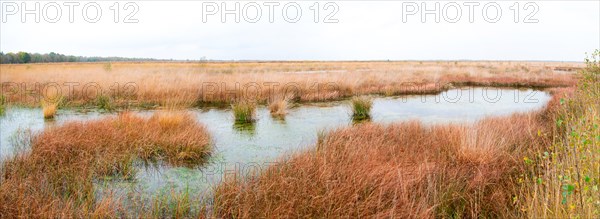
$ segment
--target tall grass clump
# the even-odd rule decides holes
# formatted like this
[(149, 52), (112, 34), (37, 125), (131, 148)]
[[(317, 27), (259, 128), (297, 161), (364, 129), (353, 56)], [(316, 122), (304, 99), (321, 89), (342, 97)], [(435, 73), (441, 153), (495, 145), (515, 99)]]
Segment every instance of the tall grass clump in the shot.
[(545, 122), (539, 112), (485, 119), (474, 124), (425, 126), (416, 121), (385, 125), (366, 123), (351, 127), (335, 130), (326, 135), (320, 134), (318, 148), (292, 156), (265, 170), (257, 176), (230, 178), (216, 188), (214, 209), (217, 217), (230, 218), (427, 218), (508, 218), (516, 216), (512, 197), (517, 187), (512, 178), (523, 170), (522, 156), (537, 147), (543, 138), (532, 133), (545, 132)]
[(256, 119), (256, 107), (257, 109), (256, 103), (248, 101), (237, 101), (232, 104), (232, 109), (236, 123), (241, 123), (241, 124), (254, 122)]
[(96, 98), (95, 103), (96, 101), (96, 106), (98, 109), (105, 110), (109, 111), (113, 109), (113, 106), (110, 97), (105, 95), (98, 95)]
[(286, 115), (287, 113), (288, 104), (288, 100), (284, 98), (280, 98), (282, 99), (278, 99), (271, 102), (268, 107), (272, 116), (277, 117), (282, 117)]
[(353, 119), (358, 120), (369, 119), (370, 117), (370, 113), (372, 106), (373, 103), (371, 98), (362, 96), (364, 97), (354, 97), (352, 100), (352, 105)]
[(53, 119), (55, 116), (57, 112), (59, 103), (58, 99), (51, 101), (46, 100), (44, 99), (41, 104), (42, 106), (43, 115), (44, 119)]
[(551, 118), (553, 124), (553, 131), (550, 135), (553, 140), (535, 156), (523, 158), (529, 167), (528, 171), (521, 180), (523, 189), (519, 195), (524, 216), (532, 218), (600, 218), (600, 97), (600, 50), (596, 50), (592, 55), (591, 59), (586, 59), (587, 68), (580, 72), (580, 80), (574, 93), (560, 100), (560, 106)]
[(21, 153), (3, 162), (0, 174), (0, 218), (58, 217), (75, 218), (85, 218), (101, 215), (100, 217), (116, 217), (125, 211), (110, 197), (97, 197), (93, 182), (110, 179), (130, 180), (135, 172), (134, 160), (150, 161), (160, 160), (169, 165), (177, 166), (202, 164), (211, 152), (210, 139), (206, 129), (187, 114), (165, 116), (165, 114), (157, 113), (146, 119), (127, 112), (116, 116), (88, 122), (72, 122), (46, 129), (32, 138), (30, 152)]

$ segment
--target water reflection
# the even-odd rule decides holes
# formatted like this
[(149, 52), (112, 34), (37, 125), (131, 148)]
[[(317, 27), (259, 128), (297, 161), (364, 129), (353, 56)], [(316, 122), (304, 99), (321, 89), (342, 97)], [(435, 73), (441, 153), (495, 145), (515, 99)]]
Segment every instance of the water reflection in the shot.
[(235, 122), (233, 125), (233, 128), (239, 133), (244, 135), (253, 136), (255, 133), (256, 129), (256, 125), (254, 122), (244, 123)]

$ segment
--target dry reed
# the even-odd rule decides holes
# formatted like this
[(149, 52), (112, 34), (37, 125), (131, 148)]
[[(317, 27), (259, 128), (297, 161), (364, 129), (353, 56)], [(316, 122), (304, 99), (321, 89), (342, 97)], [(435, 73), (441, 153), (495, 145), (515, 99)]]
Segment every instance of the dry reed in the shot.
[(55, 103), (44, 103), (46, 104), (42, 104), (42, 108), (43, 114), (44, 119), (51, 119), (55, 117), (57, 110), (57, 104)]
[[(334, 131), (319, 138), (316, 149), (295, 155), (255, 177), (229, 179), (216, 189), (214, 215), (224, 217), (513, 217), (522, 215), (513, 195), (518, 194), (539, 201), (530, 209), (526, 209), (529, 216), (578, 216), (568, 213), (570, 206), (556, 205), (552, 209), (542, 207), (548, 199), (532, 195), (531, 190), (524, 191), (517, 179), (532, 165), (526, 159), (545, 149), (552, 140), (559, 101), (555, 98), (545, 111), (482, 120), (472, 125), (446, 125), (424, 126), (416, 122), (408, 122), (391, 125), (364, 124)], [(264, 104), (274, 95), (289, 96), (292, 101), (330, 100), (365, 94), (405, 94), (434, 93), (459, 85), (550, 87), (575, 85), (578, 78), (562, 70), (582, 67), (578, 63), (501, 62), (274, 62), (270, 63), (123, 63), (33, 64), (28, 68), (23, 65), (0, 65), (2, 72), (3, 94), (10, 103), (32, 105), (39, 103), (36, 98), (22, 93), (27, 91), (13, 85), (24, 83), (30, 88), (53, 83), (77, 82), (81, 85), (69, 93), (64, 92), (66, 106), (92, 105), (106, 109), (134, 104), (141, 106), (166, 103), (185, 107), (203, 103), (223, 103), (249, 96)], [(0, 192), (0, 217), (118, 217), (121, 210), (110, 197), (96, 201), (92, 181), (108, 177), (130, 178), (135, 170), (132, 161), (161, 159), (173, 165), (187, 165), (201, 163), (210, 151), (208, 134), (188, 115), (158, 113), (147, 120), (127, 113), (105, 120), (83, 123), (77, 122), (46, 130), (32, 140), (31, 152), (20, 154), (2, 164)], [(570, 184), (555, 181), (542, 191), (552, 193), (550, 201), (560, 200), (562, 193), (584, 188), (585, 177), (572, 177), (586, 171), (572, 171), (569, 177), (578, 179)], [(121, 92), (105, 94), (92, 98), (94, 90), (83, 90), (85, 84), (96, 83), (106, 92), (117, 82)], [(185, 215), (189, 206), (185, 195), (180, 198), (173, 216)], [(564, 169), (548, 168), (545, 180), (558, 176), (551, 174)], [(576, 211), (594, 211), (593, 204), (583, 204)], [(245, 85), (255, 83), (263, 87), (259, 90), (244, 89)], [(571, 157), (560, 162), (574, 166), (579, 161)], [(591, 110), (585, 117), (597, 121), (597, 111)], [(581, 196), (567, 196), (567, 203), (577, 203)], [(135, 89), (125, 86), (129, 82), (135, 82)], [(585, 107), (573, 108), (582, 112)], [(270, 82), (280, 86), (266, 86)], [(582, 139), (573, 137), (569, 142)], [(588, 195), (593, 190), (584, 190)]]
[(124, 113), (117, 116), (89, 122), (72, 122), (45, 130), (31, 139), (31, 151), (19, 154), (2, 163), (0, 193), (0, 218), (31, 217), (58, 217), (77, 218), (95, 216), (103, 217), (108, 215), (115, 216), (119, 209), (114, 209), (112, 198), (96, 200), (93, 182), (108, 177), (113, 178), (130, 179), (136, 171), (132, 161), (139, 159), (149, 161), (160, 159), (171, 165), (195, 165), (203, 163), (211, 150), (209, 137), (206, 129), (195, 121), (189, 114), (157, 113), (147, 119), (142, 118), (129, 113)]
[(287, 99), (285, 98), (280, 98), (273, 101), (269, 104), (269, 110), (271, 115), (275, 117), (282, 117), (286, 115), (287, 113), (287, 109), (289, 104)]
[(106, 71), (103, 63), (65, 63), (18, 65), (1, 65), (3, 89), (8, 101), (15, 104), (35, 105), (46, 86), (59, 86), (65, 99), (65, 106), (91, 106), (103, 108), (134, 106), (143, 107), (163, 104), (167, 100), (172, 104), (187, 107), (203, 104), (220, 104), (251, 97), (259, 103), (266, 103), (276, 96), (286, 96), (291, 101), (326, 101), (367, 94), (383, 94), (388, 95), (437, 93), (457, 85), (542, 87), (569, 86), (575, 84), (576, 80), (571, 72), (564, 71), (584, 66), (580, 63), (538, 62), (456, 62), (375, 62), (268, 62), (254, 63), (250, 62), (228, 63), (110, 63), (111, 71)]
[(436, 125), (432, 127), (424, 126), (417, 122), (407, 122), (387, 126), (369, 123), (334, 131), (325, 136), (314, 150), (298, 154), (270, 168), (257, 177), (240, 177), (226, 181), (217, 188), (215, 198), (216, 217), (257, 218), (281, 217), (285, 218), (364, 217), (418, 218), (427, 217), (508, 217), (516, 215), (511, 201), (517, 187), (513, 179), (525, 169), (521, 158), (539, 148), (543, 138), (535, 134), (546, 131), (543, 113), (536, 112), (505, 117), (485, 119), (472, 125)]

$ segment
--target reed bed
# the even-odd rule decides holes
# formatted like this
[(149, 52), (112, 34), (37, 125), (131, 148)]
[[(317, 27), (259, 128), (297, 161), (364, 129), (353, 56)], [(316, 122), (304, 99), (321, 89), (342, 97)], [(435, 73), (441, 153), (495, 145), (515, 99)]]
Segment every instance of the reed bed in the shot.
[(210, 138), (206, 129), (195, 121), (191, 115), (183, 113), (157, 113), (146, 119), (129, 113), (123, 113), (117, 116), (89, 122), (72, 122), (47, 129), (31, 138), (31, 149), (3, 162), (0, 172), (0, 218), (39, 217), (83, 218), (88, 217), (117, 217), (126, 210), (119, 208), (118, 201), (106, 196), (97, 200), (93, 183), (106, 178), (127, 180), (132, 178), (135, 172), (134, 160), (148, 161), (160, 160), (173, 166), (190, 165), (198, 165), (204, 162), (211, 151)]
[(105, 108), (137, 106), (142, 107), (160, 105), (167, 101), (171, 104), (186, 107), (208, 104), (227, 104), (234, 100), (247, 99), (264, 105), (277, 96), (284, 96), (295, 102), (336, 100), (353, 96), (371, 94), (396, 95), (403, 94), (428, 94), (437, 93), (459, 85), (541, 87), (571, 86), (577, 83), (572, 70), (584, 66), (580, 63), (540, 62), (279, 62), (187, 63), (152, 62), (148, 63), (111, 63), (109, 70), (105, 67), (106, 63), (66, 63), (14, 65), (0, 64), (2, 91), (9, 103), (34, 106), (39, 102), (39, 97), (45, 95), (43, 91), (58, 89), (65, 98), (65, 107), (76, 106), (85, 106)]

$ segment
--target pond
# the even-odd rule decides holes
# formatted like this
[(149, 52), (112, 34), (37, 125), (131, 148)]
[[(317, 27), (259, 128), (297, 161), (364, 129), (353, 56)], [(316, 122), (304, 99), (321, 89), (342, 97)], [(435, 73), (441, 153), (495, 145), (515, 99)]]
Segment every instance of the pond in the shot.
[[(189, 110), (209, 131), (213, 139), (214, 151), (207, 164), (198, 168), (171, 167), (164, 165), (139, 165), (135, 180), (124, 181), (112, 180), (100, 180), (96, 182), (99, 198), (107, 191), (122, 195), (128, 199), (149, 199), (158, 195), (184, 191), (197, 197), (208, 197), (212, 187), (220, 182), (223, 176), (243, 175), (260, 171), (285, 156), (311, 148), (316, 142), (318, 134), (327, 130), (352, 125), (351, 106), (350, 99), (323, 103), (310, 103), (298, 105), (290, 109), (284, 119), (273, 118), (264, 106), (257, 108), (257, 121), (251, 126), (235, 126), (231, 110), (214, 108), (193, 109)], [(550, 94), (542, 91), (526, 89), (470, 88), (462, 88), (449, 90), (436, 95), (416, 95), (389, 97), (374, 96), (371, 114), (371, 122), (386, 124), (399, 121), (418, 120), (426, 124), (453, 123), (471, 123), (487, 116), (496, 116), (542, 109), (551, 98)], [(43, 119), (41, 109), (10, 107), (0, 119), (0, 160), (10, 157), (19, 148), (18, 135), (24, 131), (39, 132), (45, 128), (62, 124), (69, 121), (80, 121), (101, 118), (115, 114), (95, 112), (80, 112), (73, 110), (59, 110), (56, 119), (49, 121)], [(143, 115), (151, 115), (154, 111), (137, 111)]]

